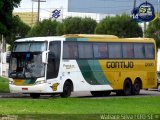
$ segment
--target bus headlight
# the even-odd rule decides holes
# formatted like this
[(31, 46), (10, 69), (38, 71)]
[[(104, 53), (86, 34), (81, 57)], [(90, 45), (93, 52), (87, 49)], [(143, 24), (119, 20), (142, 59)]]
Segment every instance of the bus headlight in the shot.
[(8, 83), (13, 85), (14, 83), (14, 81), (8, 81), (10, 82)]
[(42, 81), (37, 81), (35, 82), (36, 86), (38, 84), (42, 84), (47, 82), (44, 80), (40, 80)]

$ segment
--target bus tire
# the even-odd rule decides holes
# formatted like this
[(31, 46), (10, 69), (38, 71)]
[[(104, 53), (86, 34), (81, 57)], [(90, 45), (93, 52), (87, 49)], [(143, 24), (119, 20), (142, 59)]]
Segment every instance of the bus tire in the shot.
[(59, 95), (63, 98), (66, 98), (70, 96), (72, 91), (72, 84), (70, 82), (66, 81), (64, 84), (63, 89), (63, 93), (62, 93)]
[(140, 80), (136, 79), (132, 88), (132, 93), (133, 95), (137, 95), (141, 92), (140, 91), (142, 85)]
[(40, 94), (38, 93), (30, 93), (30, 97), (34, 98), (35, 99), (40, 98)]
[(124, 82), (123, 89), (123, 95), (126, 96), (131, 95), (132, 89), (132, 84), (130, 80), (128, 79), (127, 78)]
[(109, 96), (111, 92), (112, 91), (91, 91), (90, 93), (94, 96), (96, 97), (105, 96)]

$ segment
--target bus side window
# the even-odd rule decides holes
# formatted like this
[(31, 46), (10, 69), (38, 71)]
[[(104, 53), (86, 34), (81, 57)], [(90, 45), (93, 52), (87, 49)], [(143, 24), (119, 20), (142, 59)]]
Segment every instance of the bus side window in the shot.
[(118, 59), (122, 58), (122, 52), (121, 47), (121, 43), (108, 43), (109, 57), (110, 58), (114, 59)]
[(133, 43), (124, 43), (122, 44), (123, 58), (127, 58), (125, 59), (129, 58), (127, 59), (131, 58), (134, 58), (134, 52)]
[(92, 43), (82, 42), (83, 43), (79, 43), (78, 46), (78, 54), (80, 59), (92, 59), (93, 57), (93, 48), (92, 50), (93, 46), (92, 48)]
[(95, 43), (93, 44), (94, 54), (94, 58), (98, 58), (99, 59), (104, 58), (108, 58), (107, 45), (106, 43)]
[(66, 59), (76, 59), (78, 57), (78, 53), (77, 50), (78, 52), (77, 48), (77, 44), (74, 42), (64, 42), (63, 54), (63, 58)]
[(145, 53), (144, 44), (140, 43), (134, 43), (134, 57), (138, 59), (141, 59), (145, 58)]
[(145, 57), (148, 58), (153, 59), (155, 56), (154, 44), (145, 44)]

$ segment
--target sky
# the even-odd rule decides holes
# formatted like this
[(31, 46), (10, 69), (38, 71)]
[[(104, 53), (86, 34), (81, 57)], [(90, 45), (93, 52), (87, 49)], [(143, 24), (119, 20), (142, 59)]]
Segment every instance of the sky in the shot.
[[(128, 13), (130, 14), (133, 8), (133, 1), (135, 0), (68, 0), (71, 2), (68, 7), (69, 7), (69, 12), (82, 12), (97, 13), (114, 14)], [(64, 4), (66, 0), (46, 0), (46, 2), (41, 2), (40, 17), (42, 19), (51, 17), (51, 12), (56, 9), (59, 8), (63, 8), (63, 11), (67, 10), (66, 6)], [(32, 2), (32, 0), (22, 0), (19, 8), (15, 8), (14, 12), (32, 12), (32, 6), (34, 12), (37, 12), (38, 7), (38, 3), (36, 2)], [(146, 0), (154, 5), (155, 9), (157, 12), (158, 0)], [(141, 4), (141, 3), (147, 1), (145, 0), (136, 0), (137, 2), (137, 6)]]
[[(80, 12), (96, 13), (113, 14), (120, 14), (125, 13), (130, 14), (133, 8), (134, 4), (134, 0), (68, 0), (71, 2), (68, 5), (68, 11), (72, 11), (77, 12), (82, 11)], [(157, 6), (158, 0), (136, 0), (136, 7), (137, 7), (141, 4), (147, 1), (151, 3), (153, 6), (154, 4), (155, 9), (157, 9)]]

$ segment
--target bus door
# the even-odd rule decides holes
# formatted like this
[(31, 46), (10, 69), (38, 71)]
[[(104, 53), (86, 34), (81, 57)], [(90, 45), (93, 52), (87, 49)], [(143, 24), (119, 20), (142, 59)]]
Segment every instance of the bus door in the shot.
[(50, 42), (49, 49), (48, 57), (47, 72), (47, 79), (57, 78), (56, 77), (58, 76), (60, 63), (61, 48), (61, 42), (53, 41), (54, 42)]

